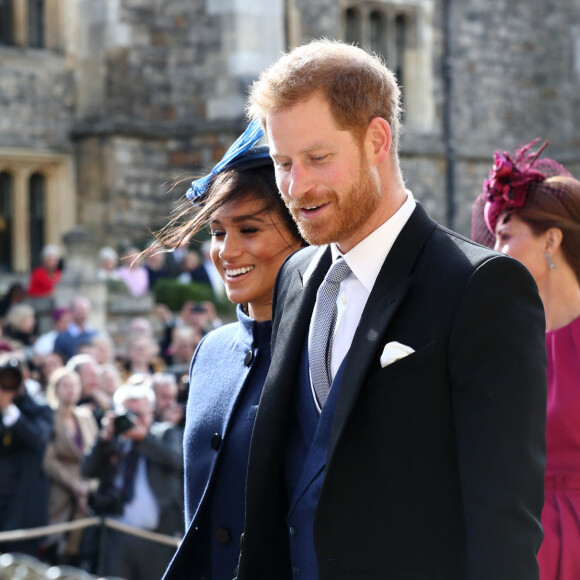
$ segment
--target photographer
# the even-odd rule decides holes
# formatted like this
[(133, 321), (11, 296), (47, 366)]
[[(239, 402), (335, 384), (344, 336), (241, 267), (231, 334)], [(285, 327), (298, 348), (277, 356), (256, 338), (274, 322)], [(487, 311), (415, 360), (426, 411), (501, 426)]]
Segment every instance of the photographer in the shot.
[[(134, 527), (180, 537), (183, 533), (182, 449), (180, 432), (170, 423), (153, 423), (155, 396), (149, 384), (124, 384), (114, 393), (114, 410), (105, 414), (98, 439), (83, 461), (82, 471), (85, 476), (99, 478), (99, 491), (89, 500), (96, 513), (114, 518), (120, 522)], [(176, 549), (107, 528), (106, 551), (102, 573), (122, 577), (128, 580), (159, 580)]]
[[(42, 468), (43, 456), (52, 431), (53, 415), (51, 408), (35, 400), (25, 389), (20, 361), (15, 357), (0, 359), (0, 531), (5, 531), (38, 527), (48, 524), (48, 499), (49, 481)], [(0, 543), (0, 552), (19, 552), (37, 556), (41, 539), (26, 539), (7, 543)]]

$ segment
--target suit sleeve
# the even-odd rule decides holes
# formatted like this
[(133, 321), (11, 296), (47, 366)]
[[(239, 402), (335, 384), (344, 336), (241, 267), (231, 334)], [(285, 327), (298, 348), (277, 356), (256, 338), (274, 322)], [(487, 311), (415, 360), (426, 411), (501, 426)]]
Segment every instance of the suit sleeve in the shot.
[(180, 440), (172, 435), (174, 431), (165, 424), (157, 424), (152, 427), (149, 434), (139, 443), (139, 450), (146, 458), (170, 470), (181, 473), (183, 469), (183, 448)]
[(542, 539), (540, 519), (543, 502), (543, 478), (545, 462), (546, 365), (544, 312), (535, 283), (526, 269), (514, 260), (504, 257), (494, 257), (482, 264), (472, 275), (457, 311), (450, 340), (449, 361), (462, 495), (467, 532), (469, 580), (533, 580), (538, 578), (536, 555)]
[[(51, 408), (46, 405), (34, 403), (28, 396), (16, 403), (19, 408), (21, 413), (20, 417), (13, 425), (12, 429), (14, 441), (24, 448), (29, 450), (38, 452), (43, 454), (48, 443), (53, 429), (53, 413)], [(4, 429), (0, 420), (0, 434)]]

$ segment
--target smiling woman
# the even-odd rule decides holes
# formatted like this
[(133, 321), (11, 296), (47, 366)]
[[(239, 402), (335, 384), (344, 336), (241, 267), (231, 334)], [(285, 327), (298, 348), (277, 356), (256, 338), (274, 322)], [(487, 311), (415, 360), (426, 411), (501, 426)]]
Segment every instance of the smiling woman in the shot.
[(207, 177), (194, 181), (187, 194), (188, 204), (177, 209), (174, 219), (159, 234), (157, 247), (150, 248), (148, 252), (160, 251), (160, 245), (177, 247), (207, 226), (211, 231), (211, 256), (224, 282), (229, 299), (237, 305), (238, 322), (218, 328), (204, 337), (194, 356), (191, 367), (184, 439), (186, 535), (166, 573), (165, 580), (178, 580), (187, 577), (217, 580), (232, 578), (237, 564), (240, 538), (244, 523), (246, 469), (254, 417), (270, 362), (271, 307), (274, 284), (279, 269), (286, 257), (305, 244), (278, 191), (268, 147), (253, 147), (263, 134), (260, 125), (253, 122)]

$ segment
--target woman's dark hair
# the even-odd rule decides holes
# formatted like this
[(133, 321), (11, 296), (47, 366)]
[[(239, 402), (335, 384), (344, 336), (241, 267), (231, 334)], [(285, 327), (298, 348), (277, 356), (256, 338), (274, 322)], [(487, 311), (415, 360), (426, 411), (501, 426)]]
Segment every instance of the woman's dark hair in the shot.
[(555, 176), (548, 178), (531, 189), (528, 195), (525, 205), (510, 212), (519, 218), (529, 226), (535, 235), (539, 235), (553, 227), (561, 229), (563, 235), (561, 247), (565, 258), (575, 272), (577, 278), (580, 283), (580, 181), (568, 176)]
[(217, 174), (209, 184), (206, 195), (194, 205), (187, 199), (181, 202), (174, 211), (168, 224), (155, 234), (155, 243), (142, 253), (146, 255), (159, 251), (162, 247), (169, 250), (178, 247), (183, 243), (194, 240), (196, 235), (210, 223), (223, 206), (233, 201), (247, 198), (265, 201), (262, 212), (273, 212), (280, 217), (293, 239), (286, 240), (289, 246), (298, 241), (305, 244), (291, 215), (285, 205), (278, 190), (272, 165), (269, 164), (249, 169), (229, 169)]

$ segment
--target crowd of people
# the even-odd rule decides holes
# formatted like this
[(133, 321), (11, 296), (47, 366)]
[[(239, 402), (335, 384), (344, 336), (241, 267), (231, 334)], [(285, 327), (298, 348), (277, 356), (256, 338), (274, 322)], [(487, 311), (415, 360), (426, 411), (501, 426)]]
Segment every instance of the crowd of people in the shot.
[[(9, 343), (0, 370), (0, 526), (37, 527), (50, 505), (50, 521), (63, 522), (90, 512), (112, 516), (121, 524), (183, 538), (177, 551), (115, 530), (106, 537), (105, 573), (133, 580), (221, 580), (430, 578), (444, 580), (577, 580), (580, 576), (580, 395), (580, 183), (563, 166), (533, 150), (536, 140), (512, 153), (497, 150), (491, 172), (474, 204), (472, 240), (434, 223), (406, 186), (399, 163), (400, 89), (396, 78), (378, 57), (342, 42), (320, 40), (292, 49), (266, 70), (249, 90), (248, 127), (206, 177), (194, 180), (184, 203), (148, 248), (120, 268), (111, 249), (101, 251), (101, 278), (121, 280), (136, 297), (146, 291), (147, 265), (159, 276), (161, 246), (184, 256), (181, 280), (218, 284), (237, 307), (237, 322), (221, 326), (208, 304), (185, 304), (176, 320), (161, 307), (166, 332), (155, 340), (145, 319), (135, 320), (123, 361), (114, 357), (109, 338), (89, 328), (86, 298), (53, 313), (55, 328), (45, 336), (34, 337), (34, 315), (16, 291), (0, 302), (7, 337), (27, 353), (44, 357), (39, 381)], [(47, 559), (93, 555), (84, 535), (73, 533), (10, 546), (24, 551), (41, 549)], [(187, 241), (205, 227), (212, 233), (203, 258), (187, 252)], [(38, 287), (58, 278), (54, 255), (48, 252)], [(210, 257), (215, 269), (201, 281), (198, 268)]]
[[(164, 304), (155, 304), (149, 316), (133, 318), (122, 341), (91, 325), (92, 302), (85, 296), (77, 295), (67, 307), (55, 307), (51, 313), (50, 327), (40, 334), (34, 298), (52, 296), (60, 280), (62, 255), (54, 245), (44, 250), (41, 265), (31, 272), (29, 286), (13, 284), (0, 300), (3, 307), (0, 324), (0, 533), (68, 522), (93, 515), (110, 517), (133, 528), (152, 531), (178, 539), (184, 534), (183, 499), (183, 429), (189, 382), (188, 370), (194, 351), (204, 335), (221, 324), (213, 301), (185, 302), (179, 312), (173, 312)], [(93, 527), (0, 543), (0, 552), (25, 553), (52, 565), (71, 565), (125, 579), (159, 580), (175, 549), (175, 545), (160, 544), (115, 530), (107, 530), (105, 543), (99, 538), (100, 528)], [(110, 247), (99, 251), (99, 277), (105, 269), (113, 279), (122, 280), (137, 295), (126, 270), (103, 262), (115, 257)], [(184, 273), (176, 267), (174, 278)], [(139, 293), (150, 286), (142, 284)]]

